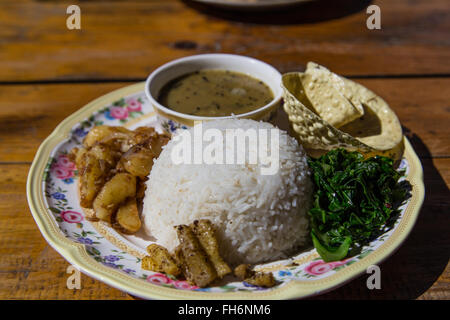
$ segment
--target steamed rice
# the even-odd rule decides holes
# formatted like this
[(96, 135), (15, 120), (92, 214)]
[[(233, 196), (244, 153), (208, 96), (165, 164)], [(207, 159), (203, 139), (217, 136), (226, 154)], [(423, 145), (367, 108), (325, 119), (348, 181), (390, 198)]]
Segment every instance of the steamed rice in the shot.
[[(230, 165), (218, 164), (173, 164), (171, 154), (176, 142), (172, 139), (155, 162), (149, 177), (143, 208), (143, 220), (146, 233), (156, 238), (157, 242), (171, 251), (179, 244), (174, 226), (181, 224), (188, 224), (197, 219), (210, 219), (217, 228), (220, 250), (223, 257), (229, 264), (254, 263), (284, 258), (294, 253), (308, 241), (308, 223), (307, 212), (310, 206), (312, 191), (312, 186), (305, 153), (296, 140), (279, 129), (279, 170), (273, 175), (262, 175), (259, 169), (261, 164)], [(257, 121), (232, 119), (203, 123), (203, 129), (216, 128), (224, 132), (226, 128), (259, 129), (276, 129), (271, 124)], [(250, 151), (257, 146), (250, 146)]]

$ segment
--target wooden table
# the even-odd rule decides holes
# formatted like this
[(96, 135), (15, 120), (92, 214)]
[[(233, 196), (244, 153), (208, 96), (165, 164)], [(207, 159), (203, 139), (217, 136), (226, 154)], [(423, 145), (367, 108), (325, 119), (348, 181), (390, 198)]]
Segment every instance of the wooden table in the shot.
[[(382, 289), (369, 291), (366, 287), (367, 274), (317, 299), (450, 299), (449, 239), (450, 177), (450, 8), (447, 0), (320, 1), (277, 12), (244, 13), (226, 12), (185, 1), (84, 1), (78, 3), (81, 9), (81, 30), (67, 30), (66, 25), (66, 8), (77, 1), (64, 3), (53, 1), (5, 0), (0, 5), (0, 299), (133, 299), (129, 295), (83, 275), (81, 290), (69, 290), (66, 286), (68, 263), (46, 243), (34, 222), (27, 205), (25, 187), (28, 170), (39, 145), (63, 119), (93, 99), (112, 90), (143, 80), (156, 67), (175, 58), (199, 53), (222, 52), (253, 56), (272, 64), (282, 72), (303, 70), (307, 61), (315, 61), (359, 82), (383, 96), (398, 115), (423, 164), (426, 193), (425, 202), (417, 223), (409, 238), (393, 256), (381, 264)], [(381, 30), (367, 30), (366, 25), (366, 9), (371, 3), (381, 7)]]

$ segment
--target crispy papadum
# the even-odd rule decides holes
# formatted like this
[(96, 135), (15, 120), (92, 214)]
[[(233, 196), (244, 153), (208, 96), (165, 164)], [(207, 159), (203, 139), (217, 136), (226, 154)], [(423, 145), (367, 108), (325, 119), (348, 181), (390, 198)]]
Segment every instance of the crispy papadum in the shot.
[(297, 72), (284, 74), (282, 80), (284, 102), (284, 109), (288, 115), (292, 132), (307, 150), (308, 154), (313, 157), (318, 156), (329, 150), (341, 147), (351, 151), (359, 151), (367, 156), (380, 155), (388, 156), (396, 160), (400, 159), (403, 152), (403, 138), (401, 126), (397, 117), (384, 100), (365, 87), (350, 80), (340, 77), (344, 86), (343, 92), (345, 96), (355, 104), (359, 102), (364, 108), (364, 115), (338, 128), (334, 126), (320, 116), (314, 108), (314, 101), (309, 101), (304, 88), (304, 73)]
[(311, 103), (311, 107), (316, 111), (320, 117), (335, 127), (338, 128), (363, 116), (364, 112), (363, 106), (357, 100), (353, 102), (345, 96), (344, 83), (342, 79), (325, 68), (314, 63), (310, 62), (307, 66), (305, 73), (301, 75), (302, 81), (306, 96)]

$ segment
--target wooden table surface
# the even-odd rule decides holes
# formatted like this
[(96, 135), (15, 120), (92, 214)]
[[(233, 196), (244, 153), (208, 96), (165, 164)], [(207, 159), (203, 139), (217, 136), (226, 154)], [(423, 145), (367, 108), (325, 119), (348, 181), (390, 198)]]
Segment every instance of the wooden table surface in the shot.
[[(261, 12), (229, 12), (199, 5), (188, 1), (68, 1), (3, 0), (0, 5), (0, 299), (133, 299), (129, 295), (83, 275), (80, 290), (69, 290), (66, 286), (68, 263), (46, 243), (33, 220), (27, 204), (25, 188), (28, 170), (39, 145), (63, 119), (96, 97), (116, 89), (144, 79), (156, 67), (175, 58), (200, 53), (223, 52), (252, 56), (270, 63), (282, 72), (303, 70), (307, 61), (315, 61), (370, 88), (385, 98), (397, 114), (423, 165), (426, 192), (425, 201), (417, 223), (408, 239), (398, 251), (381, 265), (382, 290), (367, 290), (365, 274), (340, 288), (314, 299), (450, 299), (449, 241), (450, 175), (450, 7), (447, 0), (360, 0), (318, 1), (281, 11)], [(376, 3), (381, 9), (381, 30), (367, 30), (366, 25), (366, 7)], [(67, 30), (66, 25), (66, 9), (72, 3), (81, 7), (81, 30)]]

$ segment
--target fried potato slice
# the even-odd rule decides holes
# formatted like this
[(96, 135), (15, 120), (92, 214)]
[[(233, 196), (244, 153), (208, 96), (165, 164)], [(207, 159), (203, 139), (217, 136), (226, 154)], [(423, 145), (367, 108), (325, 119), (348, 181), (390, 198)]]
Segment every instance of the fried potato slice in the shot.
[(132, 132), (125, 127), (100, 125), (92, 128), (88, 133), (84, 139), (83, 144), (86, 148), (90, 148), (95, 144), (99, 142), (106, 141), (110, 141), (109, 137), (110, 139), (120, 137), (124, 138), (126, 137), (131, 138)]
[(180, 270), (182, 270), (183, 274), (185, 274), (185, 267), (183, 255), (182, 249), (181, 245), (178, 245), (174, 250), (174, 257), (176, 261), (178, 266), (179, 266)]
[(80, 177), (79, 183), (80, 195), (80, 203), (82, 207), (88, 208), (92, 208), (94, 199), (97, 195), (101, 189), (106, 180), (109, 171), (105, 162), (100, 160), (95, 157), (95, 155), (89, 152), (83, 152), (77, 162), (79, 167)]
[(172, 256), (167, 249), (163, 247), (156, 244), (152, 244), (147, 247), (147, 251), (149, 255), (144, 257), (141, 263), (141, 267), (146, 270), (157, 272), (161, 272), (175, 276), (177, 276), (182, 272), (178, 265), (176, 261)]
[(78, 170), (81, 171), (85, 166), (85, 159), (84, 154), (88, 152), (89, 151), (85, 148), (74, 148), (72, 151), (72, 152), (74, 159), (75, 164)]
[(153, 127), (140, 127), (132, 131), (120, 126), (110, 126), (102, 125), (91, 128), (83, 141), (83, 146), (72, 149), (69, 155), (71, 160), (75, 162), (78, 169), (80, 178), (78, 185), (81, 206), (85, 209), (85, 216), (91, 220), (102, 220), (113, 224), (115, 228), (125, 233), (135, 233), (141, 226), (139, 212), (145, 192), (146, 186), (145, 182), (153, 164), (153, 159), (161, 152), (162, 148), (170, 139), (169, 135), (157, 133)]
[(109, 166), (111, 168), (115, 167), (116, 163), (120, 159), (121, 153), (111, 148), (107, 145), (99, 143), (93, 145), (89, 150), (90, 153), (94, 154), (97, 159), (105, 161)]
[(111, 171), (118, 159), (118, 154), (104, 145), (96, 144), (89, 149), (84, 148), (80, 148), (76, 150), (73, 150), (73, 155), (76, 166), (79, 172), (80, 182), (79, 180), (80, 202), (81, 206), (85, 208), (91, 208), (94, 200), (103, 185), (110, 176)]
[(120, 206), (115, 215), (113, 219), (113, 227), (126, 234), (134, 234), (140, 229), (142, 224), (139, 215), (136, 199), (134, 197), (128, 199)]
[(146, 141), (150, 138), (156, 136), (158, 136), (158, 134), (154, 128), (150, 127), (142, 126), (143, 127), (139, 127), (134, 130), (133, 131), (133, 139), (136, 144), (140, 144), (145, 142)]
[(93, 207), (96, 213), (97, 218), (104, 221), (111, 222), (111, 216), (126, 199), (130, 197), (135, 197), (136, 191), (136, 179), (133, 175), (126, 173), (118, 173), (107, 182), (103, 186), (95, 199), (93, 203)]
[(250, 268), (250, 265), (246, 264), (241, 264), (234, 269), (234, 275), (239, 278), (239, 279), (248, 283), (254, 285), (267, 288), (272, 287), (276, 285), (276, 281), (272, 273), (256, 272)]
[(243, 280), (247, 278), (250, 278), (254, 273), (251, 269), (249, 264), (240, 264), (242, 265), (238, 265), (234, 270), (234, 275), (240, 279)]
[(203, 249), (197, 238), (188, 225), (178, 225), (176, 229), (180, 244), (181, 249), (178, 253), (184, 265), (184, 273), (188, 281), (200, 287), (205, 287), (217, 278), (217, 273), (214, 267), (210, 262), (207, 255)]
[(83, 147), (77, 148), (79, 147), (74, 147), (69, 151), (68, 156), (71, 162), (74, 162), (78, 170), (80, 170), (85, 166), (83, 161), (84, 154), (88, 152), (88, 149), (87, 149)]
[(153, 136), (152, 136), (144, 142), (143, 143), (147, 148), (151, 150), (156, 158), (159, 156), (162, 150), (163, 146), (164, 146), (170, 141), (170, 137), (168, 135), (164, 134), (158, 134)]
[(216, 237), (216, 231), (213, 225), (210, 220), (204, 219), (199, 220), (195, 220), (190, 226), (190, 227), (202, 246), (215, 269), (219, 278), (223, 278), (227, 274), (231, 273), (231, 269), (225, 261), (221, 258), (219, 251), (219, 246)]
[(149, 178), (140, 178), (142, 179), (138, 179), (137, 186), (136, 194), (136, 198), (138, 201), (138, 202), (142, 201), (145, 196), (146, 189), (147, 187), (146, 183), (148, 179)]
[(137, 177), (143, 178), (147, 177), (150, 172), (153, 165), (154, 155), (152, 151), (141, 144), (132, 146), (128, 151), (123, 154), (120, 160), (120, 167), (131, 174)]
[(276, 285), (276, 281), (272, 273), (257, 272), (249, 278), (246, 278), (244, 281), (250, 284), (255, 285), (261, 287), (269, 288), (274, 286)]

